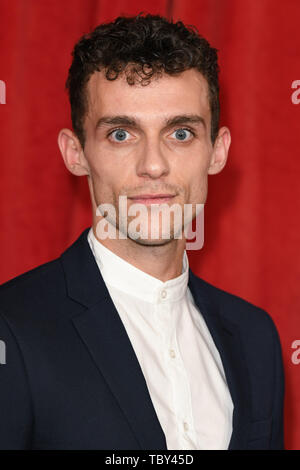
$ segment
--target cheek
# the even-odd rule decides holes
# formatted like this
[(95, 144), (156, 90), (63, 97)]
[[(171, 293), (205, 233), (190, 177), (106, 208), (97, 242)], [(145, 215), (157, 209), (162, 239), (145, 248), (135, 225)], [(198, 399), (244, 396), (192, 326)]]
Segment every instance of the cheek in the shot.
[(197, 199), (193, 202), (203, 203), (202, 202), (203, 197), (206, 197), (208, 184), (207, 183), (207, 176), (202, 175), (198, 178), (194, 178), (194, 179), (191, 184), (191, 189), (190, 194), (192, 198), (193, 199)]
[(117, 165), (109, 164), (106, 158), (104, 163), (98, 161), (98, 164), (91, 167), (91, 172), (93, 187), (94, 197), (97, 205), (107, 203), (112, 204), (116, 206), (118, 202), (119, 195), (122, 190), (123, 186), (126, 186), (130, 180), (128, 177), (128, 167), (125, 172), (124, 164), (122, 167), (118, 168)]
[(194, 166), (193, 171), (190, 175), (189, 184), (188, 183), (189, 193), (188, 197), (191, 203), (204, 203), (207, 195), (208, 179), (207, 166), (205, 161), (200, 164)]
[(111, 203), (113, 199), (112, 195), (113, 195), (113, 180), (108, 168), (107, 165), (100, 165), (98, 160), (97, 164), (90, 165), (91, 173), (91, 181), (93, 188), (94, 198), (97, 205), (107, 203)]
[(196, 191), (200, 188), (206, 185), (207, 181), (208, 171), (208, 161), (210, 160), (199, 153), (193, 158), (185, 158), (184, 165), (181, 172), (183, 181), (185, 181), (185, 183), (191, 190)]
[(97, 187), (101, 186), (105, 186), (109, 182), (114, 182), (114, 177), (115, 171), (112, 164), (111, 160), (107, 157), (103, 158), (103, 154), (101, 151), (101, 155), (95, 154), (90, 158), (90, 162), (91, 176), (94, 183)]

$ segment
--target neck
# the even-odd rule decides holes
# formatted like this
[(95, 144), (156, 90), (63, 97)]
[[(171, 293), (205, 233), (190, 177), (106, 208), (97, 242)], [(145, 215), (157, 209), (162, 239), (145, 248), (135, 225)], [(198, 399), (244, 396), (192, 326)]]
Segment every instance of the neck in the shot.
[(139, 269), (163, 282), (177, 277), (182, 274), (182, 270), (183, 256), (186, 243), (185, 239), (174, 239), (159, 245), (148, 245), (142, 244), (127, 237), (126, 239), (112, 238), (101, 239), (97, 238), (96, 227), (97, 226), (93, 225), (93, 232), (96, 239), (104, 246), (115, 254)]

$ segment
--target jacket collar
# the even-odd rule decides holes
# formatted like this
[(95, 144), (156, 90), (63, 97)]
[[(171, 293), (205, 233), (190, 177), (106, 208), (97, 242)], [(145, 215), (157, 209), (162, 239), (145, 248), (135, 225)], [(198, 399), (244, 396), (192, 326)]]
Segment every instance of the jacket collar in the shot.
[[(161, 450), (167, 449), (165, 437), (151, 400), (144, 376), (124, 326), (109, 294), (87, 240), (88, 227), (80, 236), (60, 257), (64, 269), (68, 296), (84, 308), (72, 318), (74, 325), (97, 366), (120, 405), (141, 448)], [(207, 325), (221, 357), (228, 385), (234, 405), (233, 418), (233, 429), (229, 449), (246, 448), (247, 429), (250, 413), (249, 381), (244, 353), (242, 348), (238, 326), (227, 319), (223, 313), (222, 297), (219, 290), (199, 278), (189, 268), (189, 287), (196, 303)]]
[(247, 448), (247, 442), (249, 421), (251, 416), (251, 408), (250, 383), (247, 369), (247, 365), (238, 325), (232, 322), (226, 318), (225, 308), (226, 297), (227, 293), (223, 296), (222, 291), (209, 284), (197, 276), (190, 269), (189, 286), (195, 301), (207, 325), (221, 358), (228, 386), (234, 406), (232, 426), (234, 427), (228, 449), (243, 449)]

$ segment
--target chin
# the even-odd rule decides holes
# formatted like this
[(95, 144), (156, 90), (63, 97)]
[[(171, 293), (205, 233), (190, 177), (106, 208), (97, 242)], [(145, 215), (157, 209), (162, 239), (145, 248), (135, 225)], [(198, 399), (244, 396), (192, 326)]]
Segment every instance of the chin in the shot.
[(148, 246), (152, 246), (150, 247), (157, 246), (163, 246), (168, 244), (174, 240), (174, 239), (169, 237), (168, 239), (160, 238), (156, 239), (142, 238), (134, 238), (129, 236), (130, 239), (139, 245)]

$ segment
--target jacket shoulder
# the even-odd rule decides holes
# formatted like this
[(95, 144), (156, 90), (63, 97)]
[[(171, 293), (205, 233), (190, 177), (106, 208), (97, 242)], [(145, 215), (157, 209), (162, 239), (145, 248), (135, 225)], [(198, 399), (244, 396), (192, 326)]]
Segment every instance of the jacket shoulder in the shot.
[(72, 269), (81, 269), (81, 265), (73, 267), (71, 261), (75, 259), (85, 255), (84, 246), (88, 244), (86, 238), (89, 228), (86, 228), (74, 242), (70, 245), (56, 258), (40, 265), (0, 285), (0, 312), (12, 321), (15, 320), (24, 324), (25, 321), (46, 321), (51, 318), (64, 318), (67, 313), (74, 310), (74, 302), (69, 298), (67, 290), (66, 275), (62, 259), (66, 258)]
[(33, 268), (5, 282), (0, 285), (0, 295), (14, 288), (18, 288), (27, 283), (34, 282), (42, 276), (49, 274), (56, 266), (60, 258), (55, 259), (47, 262)]
[(54, 301), (66, 296), (66, 292), (63, 269), (59, 258), (53, 260), (38, 266), (0, 285), (0, 311), (5, 315), (10, 317), (10, 319), (23, 317), (28, 319), (38, 311), (46, 311), (52, 305)]
[(202, 296), (207, 299), (212, 306), (218, 310), (219, 314), (229, 322), (236, 324), (247, 332), (264, 326), (268, 329), (270, 329), (270, 323), (274, 327), (274, 322), (270, 314), (266, 310), (234, 293), (227, 291), (216, 286), (192, 273), (192, 275), (196, 281)]

